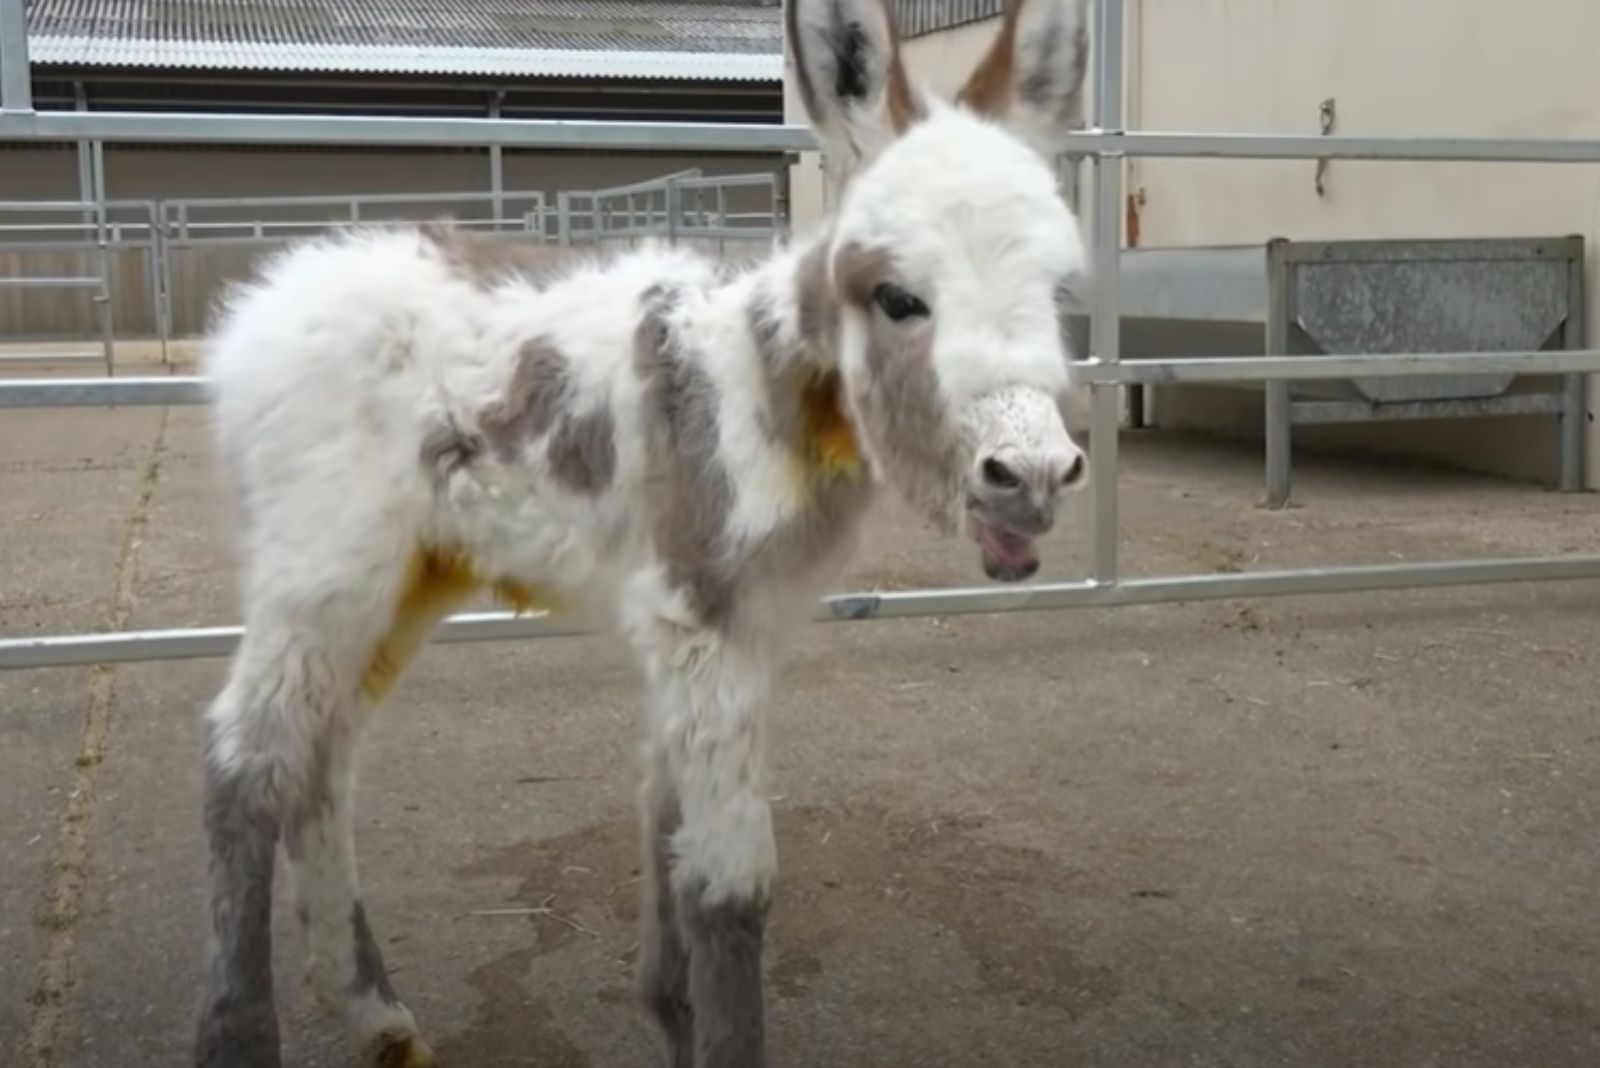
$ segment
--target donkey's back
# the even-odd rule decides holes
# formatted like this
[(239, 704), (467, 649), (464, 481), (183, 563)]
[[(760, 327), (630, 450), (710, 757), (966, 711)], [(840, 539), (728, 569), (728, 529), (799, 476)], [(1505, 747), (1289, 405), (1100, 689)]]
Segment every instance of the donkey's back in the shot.
[(348, 585), (352, 571), (371, 573), (374, 592), (382, 592), (395, 560), (424, 556), (413, 568), (459, 568), (470, 559), (474, 583), (495, 586), (519, 604), (608, 593), (615, 573), (635, 563), (645, 451), (637, 433), (643, 400), (634, 367), (637, 325), (648, 296), (669, 285), (680, 294), (713, 284), (713, 265), (690, 253), (650, 248), (605, 261), (425, 227), (342, 235), (297, 246), (267, 265), (257, 281), (232, 293), (204, 361), (215, 394), (217, 429), (229, 479), (243, 500), (245, 572), (260, 582), (245, 589), (246, 608), (272, 590), (324, 600), (329, 584)]

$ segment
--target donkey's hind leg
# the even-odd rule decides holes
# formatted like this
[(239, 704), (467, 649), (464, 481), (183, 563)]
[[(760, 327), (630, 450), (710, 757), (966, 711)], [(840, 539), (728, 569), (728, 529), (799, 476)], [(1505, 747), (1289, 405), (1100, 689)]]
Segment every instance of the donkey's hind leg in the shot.
[(275, 853), (279, 836), (317, 804), (318, 740), (352, 712), (339, 651), (312, 632), (259, 616), (249, 627), (231, 666), (229, 680), (205, 716), (204, 817), (210, 848), (210, 932), (207, 973), (194, 1054), (200, 1068), (275, 1068), (280, 1063), (271, 960), (271, 900)]
[(279, 1068), (280, 1056), (271, 962), (271, 897), (283, 785), (264, 735), (288, 694), (269, 665), (255, 655), (248, 640), (235, 661), (228, 684), (213, 703), (207, 717), (204, 765), (204, 821), (209, 843), (210, 920), (205, 981), (194, 1050), (197, 1068)]
[(286, 609), (274, 601), (253, 611), (227, 685), (207, 715), (205, 818), (211, 845), (211, 922), (210, 966), (195, 1053), (200, 1068), (277, 1068), (279, 1057), (271, 971), (270, 920), (274, 849), (280, 835), (288, 853), (297, 919), (306, 937), (309, 977), (321, 1000), (343, 1016), (366, 1063), (391, 1068), (431, 1068), (435, 1059), (390, 984), (357, 889), (351, 816), (352, 763), (360, 729), (371, 708), (437, 619), (470, 590), (465, 580), (415, 567), (403, 571), (387, 553), (381, 566), (349, 569), (338, 592), (317, 596), (311, 609)]
[(352, 823), (353, 758), (359, 724), (353, 721), (333, 725), (313, 743), (316, 754), (306, 803), (287, 819), (283, 836), (287, 853), (297, 921), (303, 936), (307, 975), (320, 1002), (344, 1019), (364, 1064), (393, 1068), (430, 1068), (436, 1063), (409, 1010), (401, 1003), (388, 977), (382, 954), (370, 926), (358, 886)]
[(283, 832), (295, 902), (295, 914), (304, 937), (308, 976), (321, 1002), (344, 1019), (364, 1064), (387, 1068), (433, 1068), (436, 1058), (391, 984), (359, 890), (352, 824), (355, 753), (365, 721), (441, 618), (471, 595), (476, 584), (466, 570), (419, 555), (411, 561), (384, 615), (386, 622), (359, 661), (360, 674), (347, 680), (343, 690), (351, 706), (342, 714), (321, 719), (311, 740), (312, 764), (303, 803), (287, 817)]

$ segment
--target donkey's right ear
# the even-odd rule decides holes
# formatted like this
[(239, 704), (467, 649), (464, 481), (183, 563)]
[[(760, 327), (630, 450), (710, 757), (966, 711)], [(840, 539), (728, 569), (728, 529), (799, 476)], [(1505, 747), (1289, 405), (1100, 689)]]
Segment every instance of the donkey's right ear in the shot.
[(911, 85), (900, 60), (898, 35), (885, 0), (786, 0), (786, 38), (799, 91), (825, 156), (852, 171), (875, 156), (880, 150), (922, 116), (926, 106)]

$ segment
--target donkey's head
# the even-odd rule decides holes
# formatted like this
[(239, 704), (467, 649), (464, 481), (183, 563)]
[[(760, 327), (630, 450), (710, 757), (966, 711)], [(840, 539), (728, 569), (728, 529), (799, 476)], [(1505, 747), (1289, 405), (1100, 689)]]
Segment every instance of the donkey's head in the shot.
[(1059, 193), (1050, 160), (1078, 115), (1086, 52), (1085, 0), (1009, 0), (999, 37), (951, 104), (914, 85), (901, 63), (896, 32), (883, 0), (787, 0), (788, 36), (798, 85), (829, 165), (844, 181), (827, 251), (827, 268), (841, 308), (838, 354), (851, 416), (874, 467), (914, 505), (950, 529), (963, 509), (991, 578), (1026, 579), (1039, 567), (1032, 539), (1050, 529), (1063, 492), (1085, 481), (1085, 461), (1061, 418), (1068, 371), (1057, 297), (1084, 271), (1085, 255), (1077, 225)]

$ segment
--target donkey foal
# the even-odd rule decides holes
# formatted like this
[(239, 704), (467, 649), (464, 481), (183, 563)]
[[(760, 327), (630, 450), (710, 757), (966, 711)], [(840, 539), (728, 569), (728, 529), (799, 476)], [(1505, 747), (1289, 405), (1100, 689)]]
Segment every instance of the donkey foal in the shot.
[(900, 65), (896, 35), (880, 0), (792, 0), (786, 16), (798, 84), (829, 160), (845, 178), (839, 211), (818, 234), (735, 276), (687, 252), (654, 248), (591, 264), (525, 262), (502, 247), (441, 229), (376, 232), (311, 241), (283, 255), (233, 299), (207, 352), (221, 450), (240, 516), (245, 637), (205, 721), (205, 823), (211, 847), (209, 965), (195, 1048), (201, 1068), (278, 1066), (269, 927), (275, 848), (283, 843), (313, 988), (345, 1021), (366, 1065), (422, 1068), (436, 1061), (390, 982), (358, 890), (352, 838), (352, 762), (360, 729), (437, 622), (482, 589), (520, 609), (571, 607), (595, 613), (635, 649), (649, 692), (646, 774), (641, 796), (644, 873), (639, 988), (678, 1068), (749, 1068), (765, 1062), (759, 961), (776, 853), (769, 807), (763, 712), (789, 638), (842, 569), (875, 485), (886, 484), (946, 529), (964, 520), (990, 577), (1023, 580), (1039, 566), (1034, 544), (1085, 467), (1061, 420), (1067, 368), (1055, 297), (1083, 272), (1083, 246), (1048, 165), (1059, 135), (1076, 119), (1085, 52), (1083, 0), (1023, 0), (1010, 6), (995, 45), (952, 105), (917, 88)]

